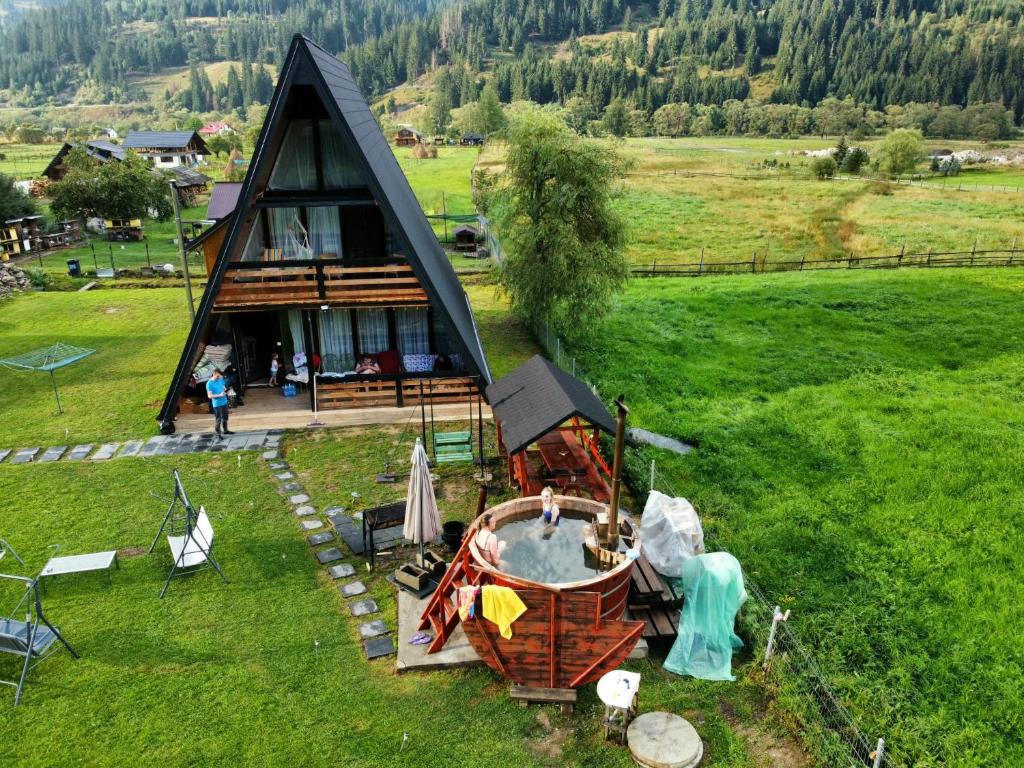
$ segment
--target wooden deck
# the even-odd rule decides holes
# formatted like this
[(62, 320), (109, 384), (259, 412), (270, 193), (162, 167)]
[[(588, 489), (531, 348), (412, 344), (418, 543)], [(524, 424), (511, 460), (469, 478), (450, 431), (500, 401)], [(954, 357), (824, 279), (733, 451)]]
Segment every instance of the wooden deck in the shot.
[[(308, 393), (302, 391), (294, 398), (284, 398), (278, 389), (251, 389), (247, 392), (244, 407), (231, 410), (229, 424), (233, 430), (290, 429), (305, 429), (314, 418), (309, 405)], [(400, 408), (392, 406), (383, 407), (358, 407), (339, 410), (321, 410), (318, 417), (325, 426), (337, 427), (396, 424), (403, 425), (409, 423), (418, 430), (420, 421), (418, 404)], [(177, 433), (213, 432), (214, 420), (211, 414), (182, 414), (177, 415), (175, 423)], [(468, 406), (464, 403), (434, 404), (433, 417), (435, 422), (468, 421)], [(484, 403), (482, 411), (483, 419), (492, 419), (490, 407)]]

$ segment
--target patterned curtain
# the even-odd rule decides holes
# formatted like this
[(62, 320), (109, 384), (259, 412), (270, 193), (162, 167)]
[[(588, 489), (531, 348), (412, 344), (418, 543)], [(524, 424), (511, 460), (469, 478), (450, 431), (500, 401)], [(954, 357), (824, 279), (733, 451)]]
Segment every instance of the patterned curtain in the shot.
[(357, 321), (361, 353), (368, 354), (385, 351), (389, 348), (388, 337), (387, 310), (381, 309), (357, 310)]
[(311, 245), (314, 256), (319, 257), (329, 253), (339, 258), (342, 256), (342, 249), (340, 223), (338, 207), (314, 207), (306, 209), (309, 224)]
[(354, 158), (347, 148), (344, 138), (339, 127), (329, 120), (320, 121), (320, 132), (323, 167), (324, 183), (327, 188), (334, 189), (361, 186), (365, 184)]
[(313, 136), (313, 120), (293, 120), (289, 125), (272, 173), (268, 189), (287, 190), (307, 190), (316, 188), (316, 178), (315, 155)]
[(354, 355), (350, 311), (346, 309), (334, 309), (320, 313), (320, 345), (323, 362), (323, 368), (325, 372), (342, 372), (354, 369)]
[(429, 346), (428, 311), (424, 308), (401, 308), (395, 310), (397, 338), (399, 352), (404, 355), (419, 354), (429, 354)]

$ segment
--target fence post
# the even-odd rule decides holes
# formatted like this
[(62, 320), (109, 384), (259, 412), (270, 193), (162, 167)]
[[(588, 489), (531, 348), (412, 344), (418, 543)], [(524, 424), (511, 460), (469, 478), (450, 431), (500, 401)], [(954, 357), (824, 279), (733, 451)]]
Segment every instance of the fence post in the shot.
[(806, 254), (802, 254), (800, 262), (798, 271), (803, 271), (805, 262)]
[(770, 664), (771, 658), (773, 653), (778, 624), (787, 621), (790, 615), (790, 609), (783, 614), (779, 605), (774, 606), (772, 622), (766, 647), (763, 665), (763, 669), (767, 670)]
[(871, 756), (873, 757), (873, 763), (872, 768), (882, 768), (884, 756), (885, 742), (884, 738), (879, 738), (877, 744), (876, 749)]
[(970, 261), (970, 266), (974, 266), (974, 262), (977, 244), (977, 240), (975, 240), (972, 246), (971, 256)]
[(704, 254), (704, 246), (701, 247), (700, 259), (698, 267), (698, 275), (702, 274), (703, 270)]
[(576, 375), (576, 359), (574, 356), (572, 359), (572, 376), (575, 377)]
[(931, 255), (932, 253), (932, 249), (933, 248), (929, 247), (926, 260), (926, 266), (930, 266)]
[(108, 249), (110, 262), (112, 270), (116, 272), (116, 269), (114, 264), (114, 260), (112, 248), (112, 244), (108, 243)]
[(656, 256), (653, 260), (652, 269), (652, 275), (653, 277), (656, 273), (656, 266), (657, 268)]
[(96, 254), (95, 245), (90, 242), (90, 246), (92, 254), (94, 261), (94, 267), (98, 272), (98, 262)]
[(652, 459), (650, 466), (650, 490), (653, 491), (655, 487), (655, 460)]
[(144, 243), (147, 263), (147, 267), (151, 268), (151, 261), (150, 254), (148, 246), (148, 241)]
[(902, 262), (904, 258), (905, 252), (906, 243), (904, 242), (901, 247), (901, 250), (899, 254), (898, 261), (898, 266), (902, 266)]
[(556, 366), (560, 366), (560, 337), (556, 336)]
[(751, 266), (751, 272), (752, 274), (756, 272), (756, 251), (754, 251), (752, 255)]
[(1014, 237), (1012, 242), (1010, 254), (1010, 258), (1008, 262), (1008, 266), (1012, 265), (1015, 253), (1015, 249), (1017, 237)]

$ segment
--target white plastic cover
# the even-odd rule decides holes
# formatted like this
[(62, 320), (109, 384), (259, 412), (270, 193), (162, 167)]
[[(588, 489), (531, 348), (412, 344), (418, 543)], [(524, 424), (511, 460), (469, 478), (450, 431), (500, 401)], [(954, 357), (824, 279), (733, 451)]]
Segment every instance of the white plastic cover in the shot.
[(681, 577), (683, 561), (705, 552), (703, 531), (696, 511), (687, 499), (670, 497), (652, 489), (648, 498), (641, 520), (640, 536), (642, 549), (648, 560), (659, 573), (672, 577)]

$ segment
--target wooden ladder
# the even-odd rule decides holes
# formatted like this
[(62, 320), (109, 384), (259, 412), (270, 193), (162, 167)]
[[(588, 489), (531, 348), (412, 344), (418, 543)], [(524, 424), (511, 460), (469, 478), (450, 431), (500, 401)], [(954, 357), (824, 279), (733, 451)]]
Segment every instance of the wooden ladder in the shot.
[(469, 564), (470, 560), (469, 543), (476, 531), (475, 527), (470, 527), (463, 539), (459, 549), (421, 616), (418, 629), (422, 631), (430, 625), (436, 635), (426, 650), (428, 654), (436, 653), (443, 647), (453, 632), (459, 620), (457, 604), (453, 606), (451, 598), (460, 587), (477, 584), (479, 580), (479, 572), (470, 569)]

